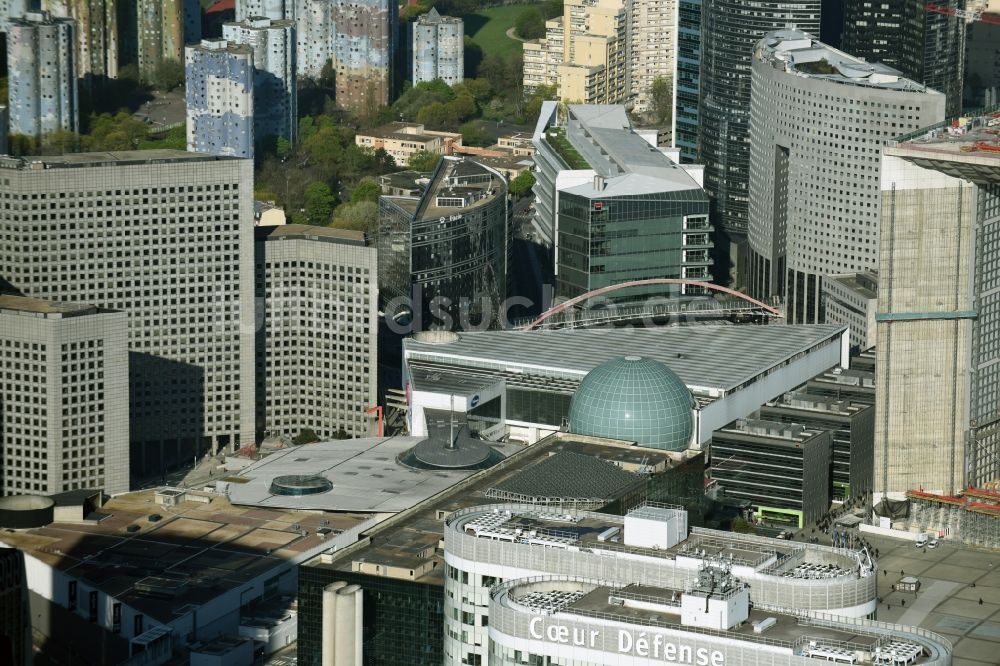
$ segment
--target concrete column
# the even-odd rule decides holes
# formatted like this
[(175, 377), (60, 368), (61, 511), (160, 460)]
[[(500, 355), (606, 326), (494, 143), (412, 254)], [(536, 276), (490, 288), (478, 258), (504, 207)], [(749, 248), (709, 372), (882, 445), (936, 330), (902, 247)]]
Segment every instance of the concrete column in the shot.
[(322, 633), (321, 637), (322, 649), (322, 666), (336, 666), (336, 628), (337, 606), (337, 592), (348, 585), (343, 581), (338, 581), (324, 587), (322, 598)]
[(335, 648), (336, 666), (362, 666), (362, 630), (363, 626), (362, 609), (362, 588), (358, 585), (349, 585), (338, 590), (337, 596), (336, 643)]

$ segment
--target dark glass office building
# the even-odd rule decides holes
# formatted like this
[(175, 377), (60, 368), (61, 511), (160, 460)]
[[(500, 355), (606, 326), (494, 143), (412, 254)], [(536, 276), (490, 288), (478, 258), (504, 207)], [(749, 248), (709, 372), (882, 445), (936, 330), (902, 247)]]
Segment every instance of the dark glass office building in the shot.
[(965, 61), (966, 24), (964, 19), (945, 12), (964, 9), (966, 4), (963, 0), (935, 0), (932, 4), (939, 7), (940, 11), (928, 11), (924, 0), (886, 0), (875, 2), (868, 0), (846, 0), (842, 45), (845, 52), (872, 62), (882, 62), (903, 72), (906, 76), (947, 95), (946, 115), (950, 118), (961, 114)]
[(713, 224), (731, 234), (745, 234), (748, 226), (750, 73), (753, 48), (768, 33), (794, 23), (798, 29), (818, 36), (820, 31), (821, 0), (788, 0), (782, 3), (758, 0), (702, 0), (702, 27), (698, 148), (700, 162), (705, 165), (704, 184), (713, 204)]
[(698, 157), (698, 116), (701, 49), (701, 28), (702, 0), (680, 0), (678, 14), (676, 103), (675, 104), (675, 145), (680, 149), (682, 162), (688, 163), (696, 162)]
[(506, 181), (498, 172), (470, 160), (445, 157), (440, 161), (426, 190), (420, 197), (386, 196), (380, 197), (377, 236), (380, 301), (390, 315), (396, 314), (404, 303), (413, 310), (417, 330), (442, 325), (440, 313), (448, 313), (458, 327), (461, 313), (466, 313), (471, 323), (476, 324), (485, 318), (494, 320), (507, 293), (507, 270), (510, 246)]
[(439, 666), (443, 661), (443, 588), (440, 577), (431, 582), (419, 582), (340, 570), (333, 566), (312, 563), (299, 568), (299, 604), (298, 657), (300, 666), (321, 666), (322, 637), (323, 589), (331, 583), (342, 581), (363, 586), (363, 666)]

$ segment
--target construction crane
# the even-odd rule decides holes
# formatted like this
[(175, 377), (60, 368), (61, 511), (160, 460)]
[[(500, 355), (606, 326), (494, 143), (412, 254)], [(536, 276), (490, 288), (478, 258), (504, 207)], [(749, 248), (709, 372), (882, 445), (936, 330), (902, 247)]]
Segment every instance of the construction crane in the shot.
[(981, 11), (972, 11), (950, 7), (946, 5), (930, 3), (926, 5), (926, 11), (949, 16), (954, 16), (964, 19), (968, 24), (976, 21), (995, 25), (1000, 25), (1000, 15), (992, 14), (986, 14)]

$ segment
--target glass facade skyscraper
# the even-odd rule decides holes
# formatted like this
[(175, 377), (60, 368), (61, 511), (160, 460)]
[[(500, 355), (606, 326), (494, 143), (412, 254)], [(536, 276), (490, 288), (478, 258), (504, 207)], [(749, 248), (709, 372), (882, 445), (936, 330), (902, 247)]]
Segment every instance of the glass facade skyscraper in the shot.
[(676, 80), (675, 125), (675, 145), (680, 149), (682, 162), (687, 163), (697, 162), (698, 153), (698, 116), (700, 76), (702, 0), (680, 0), (678, 22)]
[(820, 29), (821, 0), (790, 0), (781, 3), (761, 0), (703, 0), (700, 82), (701, 92), (698, 114), (698, 138), (699, 160), (705, 164), (704, 187), (713, 201), (713, 224), (731, 234), (746, 234), (748, 223), (750, 71), (754, 46), (767, 33), (793, 23), (799, 29), (818, 36)]

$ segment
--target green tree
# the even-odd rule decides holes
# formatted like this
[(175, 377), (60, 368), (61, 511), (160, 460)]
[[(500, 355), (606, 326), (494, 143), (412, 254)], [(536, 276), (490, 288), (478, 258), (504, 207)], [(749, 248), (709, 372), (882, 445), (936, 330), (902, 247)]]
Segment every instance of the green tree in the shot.
[(426, 150), (420, 150), (413, 153), (409, 158), (408, 165), (410, 169), (420, 172), (429, 172), (434, 170), (441, 156)]
[(342, 426), (340, 426), (332, 438), (335, 440), (343, 440), (350, 439), (350, 436)]
[(530, 192), (535, 182), (535, 178), (531, 170), (526, 170), (510, 181), (508, 189), (511, 194), (518, 196)]
[(281, 159), (287, 159), (292, 151), (292, 144), (288, 139), (279, 136), (276, 140), (276, 155)]
[(658, 76), (653, 81), (650, 88), (650, 109), (656, 118), (658, 123), (665, 124), (672, 122), (673, 110), (673, 89), (671, 77)]
[(336, 199), (329, 187), (324, 182), (314, 181), (307, 186), (304, 195), (304, 205), (306, 218), (309, 224), (318, 225), (324, 225), (329, 222)]
[(361, 180), (351, 193), (351, 203), (356, 203), (366, 201), (377, 202), (381, 193), (381, 189), (378, 183), (374, 178), (366, 177)]
[(564, 14), (564, 4), (563, 0), (546, 0), (542, 4), (542, 8), (541, 10), (546, 19), (555, 18)]
[(336, 228), (367, 232), (377, 220), (378, 212), (378, 204), (372, 201), (362, 201), (355, 203), (345, 203), (338, 207), (334, 213), (332, 221), (329, 226)]
[(292, 440), (292, 445), (299, 446), (319, 441), (319, 438), (313, 430), (309, 428), (303, 428)]
[(736, 533), (751, 534), (755, 532), (754, 527), (744, 518), (738, 517), (733, 519), (731, 526), (731, 531)]
[(462, 139), (463, 145), (484, 147), (493, 144), (493, 137), (483, 129), (479, 121), (470, 121), (460, 126), (458, 130), (462, 135)]
[(537, 39), (545, 36), (545, 19), (541, 12), (537, 7), (531, 7), (521, 12), (517, 17), (515, 21), (515, 30), (517, 35), (524, 39)]
[(158, 65), (153, 74), (151, 82), (157, 88), (165, 92), (170, 91), (184, 84), (185, 78), (185, 71), (183, 63), (172, 59), (165, 59)]

